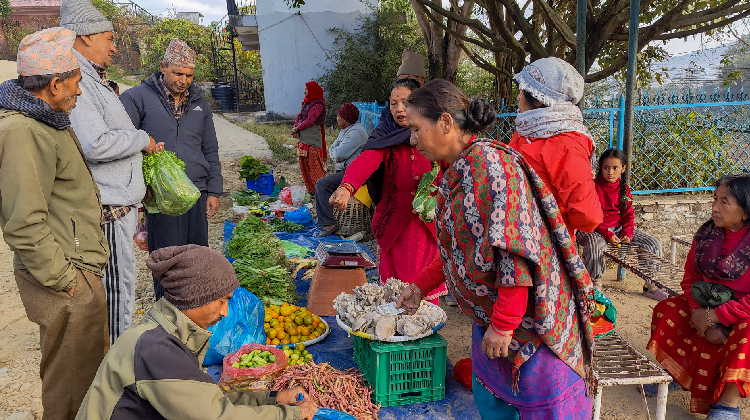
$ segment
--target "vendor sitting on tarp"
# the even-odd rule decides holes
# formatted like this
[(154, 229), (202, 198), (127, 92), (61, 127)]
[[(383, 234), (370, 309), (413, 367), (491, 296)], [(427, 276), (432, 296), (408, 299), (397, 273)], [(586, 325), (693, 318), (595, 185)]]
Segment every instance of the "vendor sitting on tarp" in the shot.
[[(140, 324), (127, 330), (116, 341), (103, 361), (77, 415), (76, 419), (163, 419), (168, 418), (268, 420), (311, 420), (318, 410), (302, 386), (276, 392), (239, 392), (223, 393), (210, 376), (201, 370), (201, 364), (211, 333), (205, 330), (228, 314), (228, 302), (239, 285), (231, 264), (218, 252), (206, 247), (195, 245), (185, 245), (158, 249), (150, 254), (147, 265), (165, 288), (165, 294), (149, 311)], [(301, 393), (304, 399), (296, 403), (296, 397)]]

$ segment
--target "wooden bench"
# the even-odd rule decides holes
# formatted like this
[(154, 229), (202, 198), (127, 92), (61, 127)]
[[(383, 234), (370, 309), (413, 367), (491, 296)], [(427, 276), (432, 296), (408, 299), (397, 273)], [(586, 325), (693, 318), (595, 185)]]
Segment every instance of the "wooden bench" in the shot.
[(645, 249), (633, 244), (611, 244), (604, 250), (604, 256), (620, 266), (635, 274), (649, 284), (652, 284), (665, 291), (671, 296), (677, 296), (683, 294), (680, 285), (684, 275), (684, 269), (670, 262), (669, 260), (659, 257)]
[[(658, 384), (658, 390), (656, 408), (656, 420), (665, 420), (668, 389), (668, 384), (672, 381), (672, 377), (665, 371), (639, 352), (616, 333), (596, 338), (595, 343), (594, 391), (593, 420), (599, 420), (600, 416), (602, 392), (604, 386)], [(644, 408), (648, 411), (648, 406)]]

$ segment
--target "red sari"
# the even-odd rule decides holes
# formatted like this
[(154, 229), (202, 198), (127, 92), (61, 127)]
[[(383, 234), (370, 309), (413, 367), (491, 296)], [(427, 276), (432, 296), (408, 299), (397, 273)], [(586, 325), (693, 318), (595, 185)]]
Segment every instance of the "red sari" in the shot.
[[(696, 257), (696, 244), (701, 241), (697, 237), (692, 246), (685, 265), (685, 276), (681, 285), (686, 294), (661, 301), (654, 309), (651, 327), (652, 335), (647, 347), (682, 388), (691, 392), (690, 411), (696, 413), (708, 413), (710, 405), (718, 399), (725, 386), (737, 386), (745, 399), (750, 393), (750, 364), (748, 360), (750, 351), (750, 269), (733, 280), (719, 280), (702, 274), (700, 266), (701, 256)], [(691, 285), (700, 280), (726, 285), (736, 291), (734, 299), (714, 309), (722, 324), (733, 329), (724, 345), (711, 344), (697, 333), (691, 322), (691, 313), (700, 307), (690, 295)], [(721, 257), (738, 249), (749, 230), (746, 226), (738, 232), (726, 231), (721, 246)]]

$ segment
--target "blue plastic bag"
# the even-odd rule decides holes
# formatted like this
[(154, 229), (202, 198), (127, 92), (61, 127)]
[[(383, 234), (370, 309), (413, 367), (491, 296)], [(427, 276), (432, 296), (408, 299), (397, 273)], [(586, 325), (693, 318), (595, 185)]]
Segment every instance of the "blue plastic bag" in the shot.
[(209, 341), (209, 346), (202, 365), (207, 366), (221, 363), (226, 355), (237, 351), (242, 345), (255, 343), (266, 344), (266, 334), (263, 326), (265, 310), (262, 302), (257, 296), (240, 287), (235, 289), (228, 305), (228, 315), (207, 330), (213, 333)]
[(304, 206), (299, 208), (296, 210), (290, 211), (286, 211), (284, 215), (285, 220), (300, 224), (306, 224), (312, 221), (312, 216), (309, 208)]

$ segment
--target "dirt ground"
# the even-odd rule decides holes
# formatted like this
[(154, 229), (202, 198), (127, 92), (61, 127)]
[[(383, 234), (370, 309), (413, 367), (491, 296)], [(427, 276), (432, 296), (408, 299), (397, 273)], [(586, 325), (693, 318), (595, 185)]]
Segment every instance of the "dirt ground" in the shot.
[[(38, 327), (27, 319), (18, 292), (12, 271), (12, 254), (4, 242), (0, 240), (0, 420), (14, 413), (30, 412), (39, 419), (42, 415), (41, 402), (41, 381), (38, 374), (40, 357)], [(649, 323), (655, 301), (643, 297), (640, 293), (642, 283), (632, 275), (624, 282), (614, 282), (614, 270), (610, 269), (605, 276), (604, 293), (612, 299), (618, 310), (617, 331), (637, 349), (648, 356), (645, 346), (650, 334)], [(635, 386), (604, 388), (601, 419), (646, 419), (641, 396)], [(448, 312), (448, 321), (440, 333), (449, 341), (448, 356), (453, 363), (470, 355), (470, 321), (454, 307), (447, 307), (441, 304)], [(152, 304), (153, 288), (151, 277), (145, 265), (147, 253), (137, 249), (138, 273), (135, 320), (136, 324)], [(210, 246), (221, 250), (224, 219), (238, 219), (232, 210), (230, 197), (222, 197), (218, 214), (209, 221)], [(239, 180), (233, 164), (237, 162), (239, 157), (235, 150), (222, 150), (222, 167), (225, 191), (232, 192), (245, 188), (244, 182)], [(680, 391), (670, 393), (666, 419), (699, 419), (705, 416), (690, 415), (688, 409), (689, 393)], [(264, 159), (268, 163), (272, 164), (277, 175), (283, 175), (292, 184), (301, 185), (301, 177), (297, 165), (279, 161)], [(742, 413), (750, 417), (750, 406), (744, 400), (741, 405)], [(655, 398), (649, 398), (648, 402), (652, 417), (654, 414)], [(234, 142), (235, 147), (248, 148), (248, 143)]]

